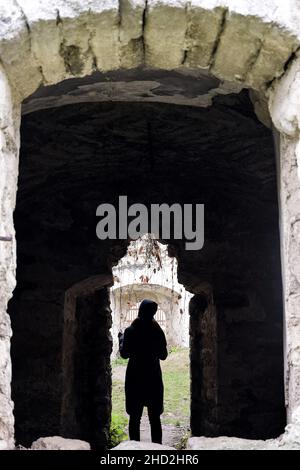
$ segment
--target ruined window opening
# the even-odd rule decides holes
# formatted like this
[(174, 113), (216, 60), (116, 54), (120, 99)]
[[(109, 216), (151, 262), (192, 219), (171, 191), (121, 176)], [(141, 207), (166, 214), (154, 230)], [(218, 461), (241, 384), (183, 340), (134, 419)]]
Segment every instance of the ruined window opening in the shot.
[[(129, 306), (129, 310), (128, 310), (124, 319), (123, 328), (127, 328), (138, 315), (138, 313), (141, 302), (137, 302), (137, 303), (132, 304)], [(160, 326), (165, 332), (166, 328), (166, 315), (164, 311), (159, 307), (155, 316), (156, 320)]]

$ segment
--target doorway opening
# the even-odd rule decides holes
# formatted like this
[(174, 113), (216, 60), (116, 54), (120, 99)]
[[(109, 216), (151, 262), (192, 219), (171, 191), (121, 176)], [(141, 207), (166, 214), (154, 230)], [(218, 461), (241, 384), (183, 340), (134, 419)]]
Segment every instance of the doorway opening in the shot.
[[(165, 333), (169, 355), (166, 360), (161, 362), (164, 385), (164, 412), (162, 416), (163, 438), (163, 444), (179, 448), (190, 429), (190, 372), (189, 349), (189, 312), (188, 307), (192, 294), (186, 291), (183, 286), (179, 284), (177, 277), (177, 262), (175, 258), (168, 255), (168, 246), (160, 243), (150, 234), (146, 234), (136, 241), (131, 241), (126, 254), (113, 269), (114, 285), (111, 290), (112, 328), (112, 335), (114, 342), (112, 358), (112, 420), (113, 444), (118, 444), (121, 440), (128, 439), (128, 419), (125, 409), (124, 392), (125, 374), (128, 361), (121, 358), (118, 351), (118, 332), (123, 331), (137, 318), (139, 306), (143, 299), (148, 299), (154, 301), (159, 305), (155, 318)], [(141, 441), (151, 441), (150, 428), (146, 409), (144, 409), (141, 425)]]

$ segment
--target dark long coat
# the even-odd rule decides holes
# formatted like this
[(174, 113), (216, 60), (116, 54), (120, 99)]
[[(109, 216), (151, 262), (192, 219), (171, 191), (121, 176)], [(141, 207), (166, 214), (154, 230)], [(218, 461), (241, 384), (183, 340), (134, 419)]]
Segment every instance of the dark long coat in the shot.
[(125, 330), (124, 336), (120, 338), (120, 353), (123, 358), (129, 358), (126, 374), (125, 386), (126, 400), (126, 410), (129, 415), (139, 414), (144, 406), (148, 407), (148, 410), (156, 414), (161, 414), (163, 411), (163, 399), (164, 389), (160, 364), (160, 360), (165, 360), (168, 354), (165, 335), (158, 323), (154, 319), (148, 323), (138, 318)]

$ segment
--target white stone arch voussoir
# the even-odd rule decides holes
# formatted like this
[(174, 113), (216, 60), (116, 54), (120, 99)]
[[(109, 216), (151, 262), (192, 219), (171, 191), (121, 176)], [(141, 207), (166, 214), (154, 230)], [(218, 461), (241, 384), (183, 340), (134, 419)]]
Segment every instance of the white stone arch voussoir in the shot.
[(0, 0), (0, 58), (12, 85), (21, 99), (26, 98), (41, 85), (53, 84), (68, 78), (85, 76), (97, 70), (104, 72), (119, 69), (130, 69), (138, 67), (157, 68), (168, 70), (180, 68), (203, 68), (209, 70), (220, 79), (239, 82), (255, 89), (263, 89), (275, 78), (283, 74), (285, 66), (299, 46), (297, 15), (300, 13), (292, 0), (285, 1), (277, 0), (261, 2), (257, 0), (111, 0)]
[(112, 288), (112, 293), (117, 299), (119, 296), (130, 297), (134, 301), (138, 302), (144, 298), (147, 298), (156, 302), (159, 302), (159, 299), (163, 297), (171, 301), (180, 295), (180, 293), (174, 290), (169, 287), (158, 284), (148, 283), (135, 283), (131, 284), (128, 284)]
[[(13, 219), (17, 186), (20, 114), (22, 100), (29, 96), (40, 86), (54, 84), (68, 78), (86, 76), (97, 70), (104, 72), (120, 69), (131, 69), (142, 67), (169, 70), (181, 69), (188, 70), (203, 68), (222, 80), (232, 81), (265, 93), (275, 81), (285, 74), (287, 64), (291, 64), (299, 47), (300, 30), (300, 8), (297, 0), (201, 0), (0, 0), (0, 277), (0, 371), (0, 448), (12, 447), (14, 442), (13, 413), (10, 390), (11, 374), (10, 349), (10, 323), (6, 312), (15, 284), (15, 270), (16, 258)], [(285, 257), (285, 285), (291, 287), (285, 293), (291, 292), (290, 300), (286, 300), (286, 309), (295, 313), (288, 317), (295, 338), (299, 330), (295, 304), (299, 305), (298, 286), (298, 272), (292, 259), (295, 253), (299, 260), (298, 235), (299, 224), (286, 215), (283, 241)], [(292, 406), (291, 396), (298, 397), (296, 401), (300, 403), (300, 369), (293, 365), (300, 363), (298, 348), (294, 346), (292, 354), (290, 376), (294, 376), (288, 397), (288, 405)], [(291, 154), (291, 161), (297, 161), (298, 125), (292, 137), (284, 139), (282, 151)], [(297, 220), (298, 209), (286, 211), (282, 206), (282, 213), (294, 214)], [(296, 185), (293, 191), (294, 200), (299, 187), (299, 180), (294, 180)], [(289, 170), (285, 165), (282, 180)], [(287, 204), (288, 197), (283, 197), (282, 205)], [(274, 117), (274, 106), (270, 111)]]

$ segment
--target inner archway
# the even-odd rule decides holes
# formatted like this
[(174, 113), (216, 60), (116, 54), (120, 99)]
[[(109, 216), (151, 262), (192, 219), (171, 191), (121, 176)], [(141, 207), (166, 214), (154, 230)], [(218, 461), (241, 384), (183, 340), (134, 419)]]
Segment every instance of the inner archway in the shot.
[[(168, 246), (159, 242), (153, 235), (147, 234), (129, 244), (126, 254), (113, 269), (114, 286), (111, 290), (112, 328), (112, 333), (114, 345), (112, 357), (112, 426), (115, 445), (128, 436), (128, 417), (125, 410), (124, 393), (125, 377), (128, 360), (121, 358), (119, 353), (118, 334), (137, 321), (139, 305), (145, 298), (157, 302), (158, 308), (155, 318), (165, 334), (167, 344), (168, 356), (165, 360), (161, 361), (161, 366), (164, 385), (164, 411), (161, 418), (163, 434), (162, 444), (178, 448), (189, 434), (190, 426), (190, 371), (189, 348), (189, 304), (192, 294), (186, 291), (183, 286), (178, 283), (177, 274), (177, 260), (168, 254)], [(150, 427), (146, 408), (144, 408), (141, 423), (141, 441), (151, 441)]]

